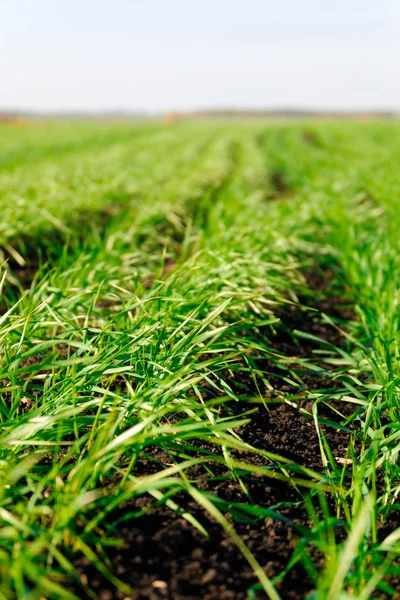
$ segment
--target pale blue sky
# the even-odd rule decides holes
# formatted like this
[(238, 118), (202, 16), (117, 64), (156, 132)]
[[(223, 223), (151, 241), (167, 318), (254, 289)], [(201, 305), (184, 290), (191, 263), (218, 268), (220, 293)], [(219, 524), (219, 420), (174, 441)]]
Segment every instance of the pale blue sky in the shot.
[(235, 106), (246, 107), (393, 108), (400, 109), (400, 0), (55, 0), (0, 0), (0, 106), (36, 109), (104, 109), (159, 110)]

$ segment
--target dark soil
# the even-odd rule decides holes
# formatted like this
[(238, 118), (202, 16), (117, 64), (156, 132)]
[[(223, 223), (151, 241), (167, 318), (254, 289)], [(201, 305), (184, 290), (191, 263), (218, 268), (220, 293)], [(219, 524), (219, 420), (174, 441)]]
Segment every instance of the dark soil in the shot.
[[(16, 300), (15, 293), (15, 287), (25, 290), (29, 289), (31, 285), (39, 267), (39, 254), (32, 248), (24, 249), (24, 259), (25, 264), (23, 266), (17, 262), (12, 256), (6, 256), (7, 262), (8, 273), (6, 282), (9, 287), (9, 292), (11, 292), (12, 303)], [(1, 313), (4, 313), (7, 309), (3, 297), (0, 306)]]
[(267, 196), (267, 200), (278, 200), (288, 198), (292, 195), (293, 191), (290, 182), (289, 182), (286, 174), (283, 170), (276, 168), (270, 174), (270, 191)]
[[(48, 226), (44, 226), (39, 232), (35, 230), (32, 235), (27, 232), (10, 241), (10, 245), (23, 257), (25, 264), (21, 266), (7, 250), (3, 249), (5, 256), (8, 260), (8, 267), (12, 275), (7, 282), (14, 287), (16, 282), (25, 290), (29, 289), (40, 266), (46, 263), (52, 257), (57, 258), (65, 246), (67, 239), (63, 233)], [(68, 227), (74, 230), (74, 244), (80, 247), (84, 244), (90, 232), (94, 230), (100, 235), (105, 235), (110, 223), (122, 213), (125, 208), (126, 202), (131, 198), (129, 193), (120, 192), (105, 198), (106, 205), (96, 211), (90, 211), (82, 210), (75, 214), (67, 223)]]
[[(253, 571), (237, 549), (234, 542), (224, 536), (220, 527), (205, 517), (193, 502), (187, 506), (207, 528), (209, 535), (207, 539), (183, 518), (179, 517), (166, 507), (153, 508), (143, 517), (134, 520), (119, 528), (119, 533), (124, 541), (124, 547), (112, 556), (115, 574), (134, 588), (136, 593), (128, 597), (153, 600), (165, 598), (183, 600), (214, 599), (233, 600), (246, 597), (246, 590), (256, 583)], [(280, 571), (283, 563), (288, 561), (292, 552), (296, 536), (292, 527), (268, 518), (257, 524), (243, 522), (236, 524), (236, 529), (266, 571), (271, 573)], [(305, 587), (304, 574), (299, 570), (292, 570), (286, 579), (282, 597), (294, 599), (303, 597), (302, 592), (310, 588), (310, 581)], [(105, 582), (93, 575), (91, 568), (86, 562), (86, 578), (102, 600), (113, 598), (126, 598), (126, 595), (105, 587)], [(85, 572), (85, 560), (80, 563), (80, 571)], [(266, 596), (256, 592), (256, 598), (262, 598)]]
[[(240, 600), (265, 597), (251, 568), (234, 543), (212, 519), (193, 501), (180, 493), (174, 500), (184, 509), (192, 513), (210, 534), (207, 539), (181, 516), (164, 505), (154, 505), (150, 497), (135, 498), (110, 515), (122, 547), (108, 552), (115, 575), (135, 590), (131, 597), (119, 592), (99, 575), (85, 558), (74, 561), (83, 582), (89, 585), (101, 600), (132, 598), (139, 600)], [(270, 578), (276, 577), (286, 566), (299, 539), (298, 526), (309, 528), (310, 523), (302, 501), (305, 491), (301, 492), (285, 482), (242, 472), (234, 479), (224, 465), (210, 465), (212, 475), (201, 466), (195, 467), (188, 474), (197, 487), (214, 495), (221, 510), (234, 525), (237, 532)], [(322, 472), (319, 443), (312, 419), (300, 414), (296, 408), (283, 403), (267, 408), (262, 405), (253, 416), (251, 422), (239, 431), (241, 439), (256, 447), (292, 459), (302, 465)], [(279, 353), (300, 358), (315, 359), (315, 349), (320, 347), (317, 342), (302, 339), (296, 342), (291, 332), (301, 330), (324, 339), (334, 345), (343, 345), (344, 341), (336, 329), (322, 323), (319, 314), (289, 304), (287, 310), (280, 312), (281, 323), (269, 343)], [(343, 290), (334, 290), (330, 284), (330, 273), (308, 276), (308, 286), (315, 291), (313, 303), (332, 316), (344, 319), (354, 316), (343, 301)], [(283, 600), (304, 599), (314, 586), (301, 564), (297, 563), (277, 586)], [(266, 371), (275, 396), (286, 397), (300, 391), (282, 378), (286, 373), (275, 365), (259, 364)], [(142, 457), (134, 473), (139, 476), (158, 471), (161, 465), (170, 463), (166, 450), (148, 448), (148, 458)], [(342, 384), (330, 378), (328, 368), (322, 377), (314, 372), (299, 372), (305, 391), (323, 388), (337, 392)], [(341, 459), (346, 456), (349, 434), (324, 425), (324, 430), (334, 456)], [(233, 510), (232, 503), (252, 504), (259, 507), (274, 508), (288, 523), (266, 516), (253, 520), (242, 509)], [(258, 454), (234, 451), (233, 457), (250, 464), (266, 466), (266, 459)], [(254, 394), (254, 383), (245, 377), (238, 384), (243, 394)], [(322, 403), (319, 413), (333, 421), (340, 421), (337, 413)], [(227, 406), (233, 414), (239, 414), (250, 407), (244, 402)], [(198, 453), (219, 450), (205, 442), (197, 445)], [(299, 398), (297, 403), (310, 412), (312, 401)], [(143, 516), (126, 519), (127, 514), (144, 508)], [(341, 402), (340, 411), (350, 414), (352, 409)], [(321, 559), (314, 549), (313, 560), (321, 567)], [(300, 298), (309, 306), (310, 299)], [(245, 495), (239, 477), (247, 490)], [(247, 595), (252, 587), (253, 595)]]
[(313, 131), (309, 130), (306, 130), (302, 132), (302, 137), (303, 139), (306, 143), (316, 147), (320, 147), (320, 143), (316, 135)]

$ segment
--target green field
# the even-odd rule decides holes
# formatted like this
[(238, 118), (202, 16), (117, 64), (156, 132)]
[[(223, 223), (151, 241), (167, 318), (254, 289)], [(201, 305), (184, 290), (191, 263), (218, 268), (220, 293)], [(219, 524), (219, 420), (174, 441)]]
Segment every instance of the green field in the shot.
[(400, 234), (400, 129), (397, 121), (253, 122), (183, 122), (172, 124), (41, 124), (18, 128), (0, 126), (1, 369), (0, 376), (0, 600), (76, 599), (221, 600), (289, 599), (336, 600), (400, 597), (400, 489), (398, 459), (400, 447)]

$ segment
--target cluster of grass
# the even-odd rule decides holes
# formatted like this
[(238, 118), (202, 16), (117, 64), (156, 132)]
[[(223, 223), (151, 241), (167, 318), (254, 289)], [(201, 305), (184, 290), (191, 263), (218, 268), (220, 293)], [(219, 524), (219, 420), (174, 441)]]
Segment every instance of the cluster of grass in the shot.
[[(243, 488), (243, 504), (251, 505), (242, 476), (249, 473), (292, 484), (309, 514), (309, 525), (298, 542), (289, 568), (301, 561), (313, 583), (315, 599), (394, 597), (400, 544), (395, 515), (398, 508), (399, 396), (399, 321), (400, 253), (398, 233), (400, 190), (396, 170), (400, 139), (396, 123), (267, 125), (257, 122), (130, 126), (46, 125), (15, 131), (3, 128), (0, 164), (1, 251), (0, 380), (0, 599), (97, 597), (76, 570), (76, 558), (83, 555), (114, 586), (129, 597), (134, 592), (112, 572), (109, 555), (116, 541), (115, 514), (125, 502), (141, 496), (178, 512), (205, 535), (204, 526), (190, 513), (178, 508), (182, 496), (191, 497), (232, 536), (253, 569), (266, 596), (278, 600), (279, 576), (272, 580), (236, 533), (227, 505), (203, 490), (192, 475), (193, 466), (204, 466), (204, 474), (220, 463)], [(319, 339), (315, 359), (300, 359), (273, 348), (281, 312), (300, 301), (312, 303), (316, 292), (308, 287), (303, 273), (322, 268), (330, 272), (355, 310), (353, 320), (342, 324), (347, 346), (338, 348)], [(319, 473), (275, 453), (258, 450), (241, 440), (242, 427), (251, 419), (256, 405), (280, 402), (298, 403), (302, 398), (313, 401), (308, 415), (319, 435), (322, 468)], [(331, 426), (349, 431), (349, 448), (339, 463), (331, 453), (317, 409), (331, 402), (346, 404), (346, 415)], [(332, 393), (305, 386), (298, 369), (326, 373), (342, 385)], [(272, 366), (295, 390), (284, 392), (269, 382)], [(266, 499), (264, 506), (252, 506), (253, 518), (280, 514)], [(138, 475), (137, 468), (143, 458), (155, 464), (150, 474)], [(261, 455), (265, 463), (237, 459), (238, 452)], [(253, 382), (253, 395), (239, 385), (242, 379)], [(336, 315), (327, 314), (320, 319), (339, 327)], [(168, 455), (168, 465), (157, 460), (157, 449)], [(294, 340), (301, 340), (301, 332), (291, 331)]]

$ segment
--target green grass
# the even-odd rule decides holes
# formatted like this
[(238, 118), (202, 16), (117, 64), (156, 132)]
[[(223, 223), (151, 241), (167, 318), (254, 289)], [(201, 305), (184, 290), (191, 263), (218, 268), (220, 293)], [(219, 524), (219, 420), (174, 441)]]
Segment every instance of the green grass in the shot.
[[(400, 139), (398, 122), (273, 124), (252, 122), (161, 125), (40, 125), (21, 130), (1, 128), (0, 185), (1, 305), (0, 423), (0, 599), (20, 599), (96, 597), (75, 573), (75, 558), (83, 554), (116, 587), (128, 595), (134, 593), (111, 572), (106, 550), (115, 538), (112, 512), (128, 500), (144, 495), (175, 510), (184, 494), (193, 498), (231, 535), (256, 574), (267, 598), (279, 599), (279, 579), (272, 581), (234, 530), (233, 507), (204, 491), (192, 475), (194, 465), (203, 465), (206, 474), (222, 462), (230, 476), (239, 481), (246, 472), (289, 481), (309, 512), (310, 522), (293, 551), (293, 563), (302, 562), (314, 584), (313, 600), (398, 596), (393, 586), (399, 574), (400, 530), (395, 530), (399, 491), (398, 468), (400, 399), (399, 395), (400, 181), (397, 173)], [(344, 329), (348, 345), (338, 348), (320, 341), (313, 361), (278, 352), (271, 341), (279, 330), (279, 313), (295, 302), (312, 303), (316, 292), (308, 287), (303, 274), (322, 268), (332, 273), (355, 314), (346, 324), (329, 314), (319, 317)], [(314, 402), (309, 416), (318, 431), (324, 468), (318, 473), (274, 453), (261, 452), (241, 442), (241, 430), (260, 403), (297, 402), (305, 398)], [(342, 426), (352, 425), (347, 465), (335, 462), (321, 426), (319, 406), (334, 399), (354, 405), (354, 414), (342, 418)], [(342, 382), (338, 392), (308, 387), (301, 378), (303, 368), (317, 370), (321, 355), (329, 366), (330, 377)], [(141, 456), (153, 457), (157, 447), (169, 455), (169, 465), (158, 464), (153, 475), (136, 475)], [(291, 381), (296, 391), (278, 391), (269, 382), (271, 365)], [(276, 506), (252, 506), (242, 479), (243, 501), (261, 519)], [(237, 460), (237, 448), (264, 456), (264, 465)], [(254, 381), (252, 397), (235, 384), (242, 376)], [(212, 444), (213, 451), (195, 451), (200, 440)], [(184, 513), (194, 527), (203, 528), (192, 514)], [(292, 330), (293, 340), (306, 339)], [(339, 522), (344, 535), (334, 535)], [(240, 402), (242, 413), (230, 410)], [(315, 560), (315, 549), (325, 558)]]

